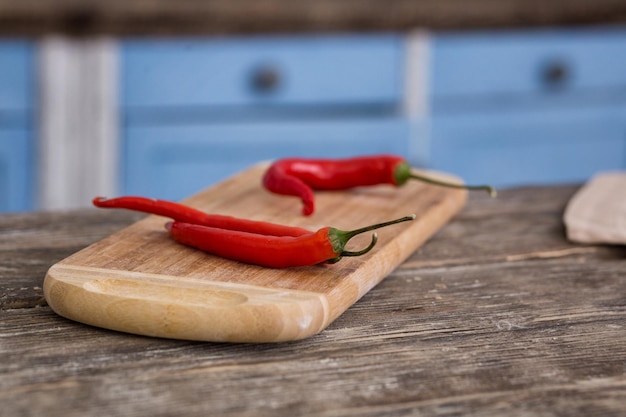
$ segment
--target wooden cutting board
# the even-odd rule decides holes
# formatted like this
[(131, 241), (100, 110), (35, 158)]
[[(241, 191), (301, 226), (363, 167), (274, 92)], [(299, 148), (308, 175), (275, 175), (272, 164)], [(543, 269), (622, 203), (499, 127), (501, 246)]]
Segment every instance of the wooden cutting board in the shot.
[[(152, 215), (76, 253), (52, 266), (45, 277), (44, 292), (48, 304), (60, 315), (79, 322), (110, 329), (142, 335), (193, 340), (235, 342), (275, 342), (301, 339), (319, 333), (409, 256), (464, 206), (467, 196), (467, 191), (433, 186), (414, 181), (400, 188), (384, 185), (337, 192), (316, 192), (316, 212), (310, 217), (301, 216), (301, 204), (298, 198), (275, 195), (262, 188), (261, 178), (267, 165), (260, 164), (182, 202), (208, 212), (304, 227), (313, 230), (328, 226), (349, 230), (415, 213), (417, 219), (378, 230), (378, 243), (372, 251), (361, 257), (344, 258), (339, 263), (281, 269), (271, 269), (219, 258), (179, 244), (170, 239), (163, 226), (169, 219)], [(371, 233), (352, 238), (346, 250), (357, 250), (369, 244)], [(428, 173), (438, 177), (458, 181), (454, 178), (440, 173)]]

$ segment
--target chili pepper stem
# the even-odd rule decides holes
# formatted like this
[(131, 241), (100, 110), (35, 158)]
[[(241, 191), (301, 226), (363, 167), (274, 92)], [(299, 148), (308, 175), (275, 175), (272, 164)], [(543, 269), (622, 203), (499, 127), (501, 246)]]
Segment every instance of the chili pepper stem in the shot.
[(378, 238), (378, 237), (377, 233), (373, 233), (371, 241), (369, 245), (365, 248), (359, 251), (343, 251), (340, 256), (360, 256), (367, 253), (368, 252), (376, 245)]
[(407, 162), (401, 162), (396, 167), (394, 171), (394, 179), (397, 185), (402, 185), (410, 179), (413, 179), (434, 185), (452, 188), (472, 190), (484, 190), (488, 192), (491, 197), (496, 197), (497, 193), (493, 186), (487, 185), (468, 185), (444, 181), (415, 173)]
[(469, 185), (452, 183), (438, 180), (428, 177), (413, 173), (409, 174), (409, 178), (415, 179), (423, 182), (435, 185), (442, 186), (450, 188), (455, 188), (471, 190), (484, 190), (488, 192), (491, 197), (496, 197), (497, 193), (495, 189), (491, 186), (487, 185)]
[(397, 219), (364, 227), (349, 231), (345, 231), (333, 228), (330, 228), (328, 234), (336, 253), (338, 253), (339, 257), (348, 256), (360, 256), (370, 251), (375, 245), (377, 241), (377, 233), (373, 234), (370, 244), (365, 248), (359, 251), (347, 251), (343, 249), (350, 239), (357, 235), (373, 230), (388, 226), (402, 222), (414, 220), (416, 217), (415, 213), (410, 215)]

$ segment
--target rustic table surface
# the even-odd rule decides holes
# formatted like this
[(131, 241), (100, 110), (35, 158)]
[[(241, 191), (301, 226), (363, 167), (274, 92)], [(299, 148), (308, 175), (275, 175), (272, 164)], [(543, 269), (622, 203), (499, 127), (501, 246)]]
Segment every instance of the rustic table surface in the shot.
[(445, 416), (474, 415), (497, 416), (618, 416), (626, 411), (626, 247), (571, 244), (565, 239), (561, 213), (577, 186), (504, 190), (496, 200), (473, 193), (463, 212), (321, 334), (301, 341), (278, 344), (219, 344), (148, 338), (91, 327), (60, 318), (47, 307), (41, 291), (45, 271), (59, 260), (142, 217), (129, 212), (92, 210), (0, 215), (0, 416), (208, 416), (387, 416), (422, 415)]

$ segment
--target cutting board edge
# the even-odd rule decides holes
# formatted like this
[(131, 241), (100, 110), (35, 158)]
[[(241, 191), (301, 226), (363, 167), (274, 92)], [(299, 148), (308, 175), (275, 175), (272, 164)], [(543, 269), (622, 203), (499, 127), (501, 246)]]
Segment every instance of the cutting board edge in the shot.
[[(319, 333), (330, 324), (328, 300), (324, 294), (290, 289), (270, 288), (244, 284), (211, 281), (207, 282), (172, 277), (95, 268), (55, 264), (45, 274), (43, 289), (46, 300), (53, 311), (63, 317), (86, 324), (107, 329), (148, 336), (188, 340), (219, 342), (278, 342), (303, 339)], [(140, 278), (141, 292), (136, 292)]]
[[(457, 197), (445, 199), (445, 204), (434, 207), (426, 213), (422, 213), (416, 222), (404, 229), (395, 239), (392, 244), (385, 245), (383, 249), (375, 253), (365, 262), (363, 266), (349, 275), (350, 281), (356, 283), (359, 288), (347, 307), (335, 301), (332, 293), (327, 295), (330, 308), (330, 317), (329, 324), (359, 300), (373, 288), (390, 275), (401, 263), (405, 261), (426, 242), (439, 231), (456, 215), (463, 209), (468, 199), (468, 190), (457, 189), (455, 190), (447, 190), (449, 194)], [(412, 234), (418, 234), (422, 237), (416, 240)], [(339, 304), (339, 308), (334, 307)]]

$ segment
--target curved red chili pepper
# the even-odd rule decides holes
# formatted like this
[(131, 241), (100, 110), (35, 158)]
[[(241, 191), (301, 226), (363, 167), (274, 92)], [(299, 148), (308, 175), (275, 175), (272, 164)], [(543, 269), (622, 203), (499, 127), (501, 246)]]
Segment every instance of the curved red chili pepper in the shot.
[(375, 155), (341, 159), (316, 159), (288, 158), (275, 161), (265, 173), (262, 181), (265, 188), (274, 193), (301, 197), (303, 204), (303, 215), (311, 215), (314, 211), (314, 197), (313, 190), (342, 190), (362, 186), (385, 184), (400, 186), (406, 183), (410, 179), (415, 179), (435, 185), (457, 188), (487, 190), (492, 196), (496, 193), (492, 187), (487, 185), (473, 186), (445, 182), (419, 175), (411, 171), (410, 165), (402, 157), (391, 155)]
[(314, 233), (295, 237), (285, 236), (271, 236), (245, 232), (228, 230), (180, 222), (168, 222), (166, 227), (171, 237), (178, 242), (224, 258), (267, 267), (278, 268), (313, 265), (325, 262), (335, 262), (345, 256), (360, 256), (370, 251), (377, 242), (377, 237), (374, 233), (370, 244), (362, 250), (354, 252), (345, 250), (346, 243), (353, 237), (365, 232), (405, 221), (414, 220), (415, 214), (394, 220), (350, 231), (344, 231), (330, 227), (323, 228)]
[(273, 236), (296, 236), (307, 235), (313, 232), (303, 228), (283, 225), (273, 223), (249, 220), (224, 215), (210, 214), (182, 204), (169, 201), (135, 196), (123, 196), (115, 198), (95, 197), (92, 202), (96, 207), (105, 208), (122, 208), (171, 218), (177, 221), (236, 231), (240, 231)]

